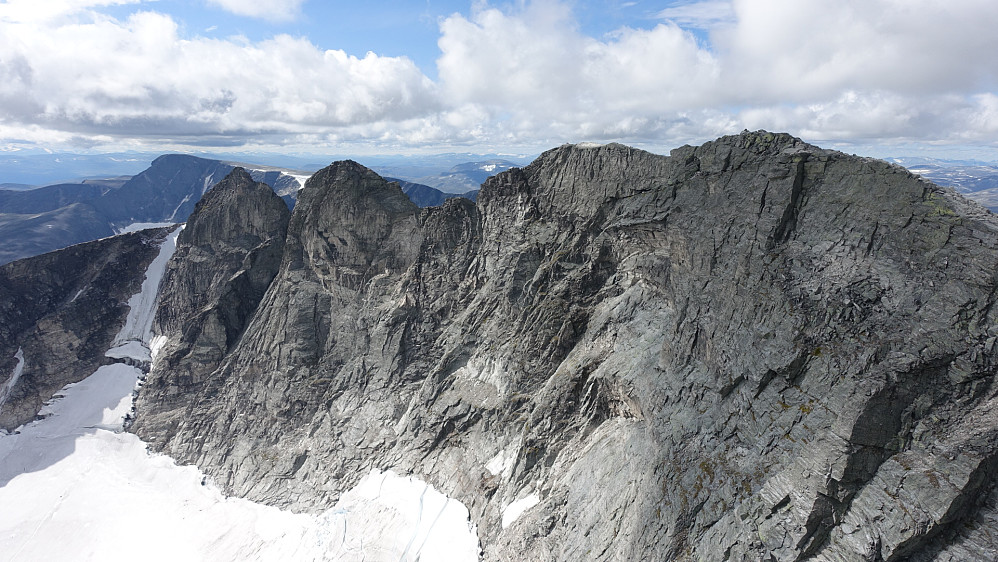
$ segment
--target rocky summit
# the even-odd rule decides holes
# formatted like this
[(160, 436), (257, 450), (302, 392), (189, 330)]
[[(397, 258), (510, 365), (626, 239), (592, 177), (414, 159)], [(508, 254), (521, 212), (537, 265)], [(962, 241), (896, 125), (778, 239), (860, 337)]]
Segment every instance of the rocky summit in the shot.
[(416, 475), (469, 507), (486, 560), (993, 560), (998, 554), (996, 324), (998, 224), (991, 213), (894, 165), (813, 147), (787, 135), (748, 132), (660, 156), (616, 144), (563, 146), (486, 181), (476, 204), (460, 198), (419, 210), (398, 187), (353, 161), (335, 163), (311, 177), (291, 215), (273, 193), (237, 170), (208, 194), (192, 214), (165, 277), (156, 330), (166, 341), (138, 397), (133, 432), (183, 463), (195, 463), (233, 494), (308, 512), (328, 507), (372, 468)]

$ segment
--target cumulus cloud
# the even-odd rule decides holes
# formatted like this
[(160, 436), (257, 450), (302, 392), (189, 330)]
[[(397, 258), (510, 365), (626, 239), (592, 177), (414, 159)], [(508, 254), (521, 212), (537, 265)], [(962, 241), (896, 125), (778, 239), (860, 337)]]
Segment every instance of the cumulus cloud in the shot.
[(437, 111), (434, 85), (408, 58), (380, 57), (371, 52), (361, 59), (337, 50), (321, 50), (307, 40), (284, 35), (258, 43), (200, 38), (181, 39), (176, 21), (165, 15), (148, 11), (136, 13), (122, 21), (90, 12), (83, 17), (54, 24), (39, 22), (0, 23), (0, 118), (3, 122), (40, 125), (71, 134), (151, 136), (212, 135), (245, 135), (275, 133), (305, 133), (336, 127), (417, 117)]
[(992, 55), (998, 48), (998, 36), (990, 30), (998, 19), (998, 4), (990, 0), (957, 0), (941, 3), (931, 0), (843, 0), (831, 3), (821, 0), (734, 0), (737, 25), (722, 29), (713, 37), (725, 59), (727, 77), (731, 83), (740, 85), (745, 100), (779, 96), (785, 101), (807, 100), (847, 90), (885, 90), (915, 94), (966, 91), (982, 87), (993, 87), (998, 76), (998, 61)]
[(237, 15), (268, 20), (285, 21), (294, 20), (300, 13), (300, 9), (305, 0), (208, 0), (209, 4), (216, 6)]
[(662, 10), (656, 14), (656, 18), (671, 21), (678, 25), (701, 29), (709, 29), (724, 24), (735, 23), (735, 14), (731, 2), (727, 0), (704, 0), (706, 1), (693, 2), (674, 5)]
[[(584, 36), (574, 25), (566, 4), (537, 1), (514, 13), (484, 6), (467, 18), (456, 14), (442, 23), (438, 66), (442, 84), (453, 100), (486, 108), (500, 127), (515, 119), (529, 129), (559, 132), (569, 138), (673, 139), (686, 132), (695, 140), (707, 139), (719, 126), (780, 129), (822, 139), (966, 138), (965, 126), (986, 132), (993, 110), (986, 102), (998, 81), (998, 35), (988, 31), (998, 19), (998, 4), (990, 0), (957, 0), (943, 4), (930, 0), (733, 0), (678, 3), (654, 14), (665, 22), (650, 29), (624, 29), (600, 38)], [(708, 44), (678, 26), (710, 29)]]
[(494, 8), (479, 9), (470, 20), (456, 14), (442, 22), (439, 45), (443, 53), (438, 62), (439, 76), (451, 102), (475, 104), (499, 116), (507, 114), (525, 130), (541, 128), (568, 135), (575, 131), (606, 137), (639, 130), (665, 112), (701, 108), (719, 73), (718, 63), (710, 53), (698, 47), (692, 35), (673, 24), (661, 24), (650, 30), (620, 29), (604, 40), (587, 37), (575, 29), (567, 6), (553, 3), (535, 3), (519, 14), (508, 14)]
[[(455, 14), (440, 21), (438, 80), (432, 81), (409, 59), (320, 49), (305, 38), (283, 35), (264, 41), (183, 37), (174, 18), (154, 11), (139, 11), (122, 20), (103, 15), (98, 8), (140, 0), (10, 0), (0, 5), (0, 137), (75, 142), (79, 139), (180, 139), (191, 144), (244, 142), (303, 143), (376, 143), (397, 148), (465, 144), (485, 147), (528, 146), (542, 147), (578, 140), (618, 140), (662, 147), (704, 140), (745, 128), (783, 130), (814, 140), (919, 141), (998, 143), (998, 35), (990, 29), (998, 19), (998, 3), (991, 0), (749, 0), (678, 2), (653, 14), (648, 28), (621, 28), (597, 38), (581, 31), (568, 1), (532, 0), (501, 9), (479, 2), (468, 16)], [(302, 0), (245, 1), (211, 0), (225, 9), (253, 17), (289, 18), (301, 9)]]

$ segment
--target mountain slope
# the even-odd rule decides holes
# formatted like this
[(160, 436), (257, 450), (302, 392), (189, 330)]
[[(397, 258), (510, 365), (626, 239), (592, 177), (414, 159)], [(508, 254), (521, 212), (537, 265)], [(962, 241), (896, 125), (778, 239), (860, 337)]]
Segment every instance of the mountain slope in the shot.
[[(104, 354), (128, 313), (127, 300), (141, 285), (145, 268), (156, 256), (159, 244), (167, 234), (166, 228), (128, 234), (77, 245), (62, 250), (0, 266), (0, 378), (8, 390), (0, 401), (0, 428), (11, 430), (33, 419), (44, 402), (65, 385), (83, 379), (104, 362)], [(10, 383), (14, 371), (20, 372), (14, 384)]]
[[(354, 162), (337, 162), (311, 178), (290, 219), (281, 265), (241, 335), (211, 372), (185, 376), (200, 365), (194, 359), (152, 372), (137, 401), (136, 433), (183, 462), (196, 463), (233, 493), (283, 506), (320, 511), (373, 467), (417, 475), (469, 506), (488, 560), (782, 559), (896, 560), (919, 553), (924, 559), (998, 550), (987, 522), (998, 519), (994, 498), (998, 419), (994, 406), (998, 225), (983, 209), (891, 165), (812, 147), (792, 137), (760, 132), (734, 136), (660, 156), (618, 145), (562, 147), (485, 182), (477, 205), (459, 198), (421, 211), (394, 185)], [(162, 326), (171, 346), (185, 337), (183, 326)], [(183, 284), (163, 288), (183, 295)]]
[[(168, 266), (160, 296), (161, 302), (155, 321), (156, 333), (177, 335), (164, 343), (157, 362), (157, 371), (145, 381), (148, 392), (161, 396), (160, 410), (169, 411), (167, 404), (178, 407), (189, 402), (189, 387), (200, 382), (214, 370), (240, 337), (251, 315), (276, 274), (281, 261), (290, 212), (284, 202), (266, 184), (255, 182), (245, 170), (238, 168), (204, 196), (178, 238), (175, 257)], [(155, 421), (162, 431), (169, 431), (177, 422), (167, 415)], [(169, 381), (158, 375), (163, 372), (171, 373)], [(139, 429), (148, 424), (146, 417), (140, 420)]]
[(478, 191), (477, 189), (461, 194), (446, 193), (438, 189), (424, 185), (396, 178), (386, 177), (386, 180), (398, 183), (405, 194), (418, 206), (422, 208), (442, 205), (448, 199), (456, 197), (463, 197), (475, 202)]

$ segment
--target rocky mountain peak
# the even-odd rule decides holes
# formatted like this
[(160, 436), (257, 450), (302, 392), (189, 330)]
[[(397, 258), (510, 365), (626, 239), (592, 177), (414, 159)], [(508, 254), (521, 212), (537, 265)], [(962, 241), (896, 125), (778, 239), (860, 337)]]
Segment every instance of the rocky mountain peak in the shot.
[(397, 183), (386, 181), (371, 170), (352, 161), (340, 161), (315, 173), (301, 194), (291, 221), (288, 256), (291, 268), (308, 267), (320, 280), (358, 289), (370, 278), (389, 271), (402, 271), (411, 265), (417, 255), (420, 210), (402, 191)]
[[(420, 212), (397, 187), (353, 162), (337, 162), (312, 177), (290, 219), (281, 265), (260, 301), (243, 321), (237, 338), (194, 319), (163, 326), (171, 342), (196, 342), (155, 367), (137, 405), (136, 432), (183, 462), (196, 462), (231, 492), (302, 510), (326, 507), (372, 467), (416, 475), (468, 505), (488, 560), (765, 560), (897, 560), (921, 552), (944, 559), (974, 559), (973, 553), (998, 551), (991, 529), (997, 517), (998, 416), (995, 402), (998, 222), (983, 209), (889, 164), (812, 147), (788, 135), (748, 131), (662, 156), (618, 145), (561, 147), (486, 181), (477, 204), (456, 200)], [(176, 271), (208, 272), (209, 259), (175, 256)], [(178, 275), (163, 290), (190, 300), (192, 282)]]
[[(180, 244), (207, 246), (229, 245), (247, 249), (253, 248), (265, 240), (286, 229), (290, 213), (286, 206), (267, 184), (254, 181), (248, 172), (238, 166), (202, 197), (197, 204), (178, 240)], [(278, 202), (285, 208), (279, 209)]]

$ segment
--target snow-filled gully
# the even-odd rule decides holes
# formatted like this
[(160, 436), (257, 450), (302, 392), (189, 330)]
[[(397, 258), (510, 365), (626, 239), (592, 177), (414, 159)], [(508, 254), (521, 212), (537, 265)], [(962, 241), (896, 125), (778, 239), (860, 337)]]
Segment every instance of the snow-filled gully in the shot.
[(132, 393), (142, 373), (134, 364), (147, 364), (154, 356), (149, 349), (163, 339), (153, 337), (151, 328), (158, 287), (176, 243), (176, 232), (170, 235), (146, 273), (141, 291), (129, 300), (130, 313), (108, 356), (130, 362), (103, 366), (82, 382), (68, 385), (43, 407), (39, 419), (9, 434), (0, 433), (0, 561), (29, 560), (64, 561), (186, 560), (409, 561), (419, 560), (476, 561), (480, 552), (476, 531), (463, 504), (444, 495), (418, 479), (374, 470), (332, 508), (319, 515), (298, 514), (224, 495), (193, 466), (177, 466), (169, 457), (147, 453), (145, 442), (122, 430), (122, 423), (131, 406)]
[(6, 401), (21, 375), (24, 365), (24, 356), (23, 349), (19, 348), (14, 357), (17, 361), (17, 362), (10, 376), (0, 389), (0, 410)]

